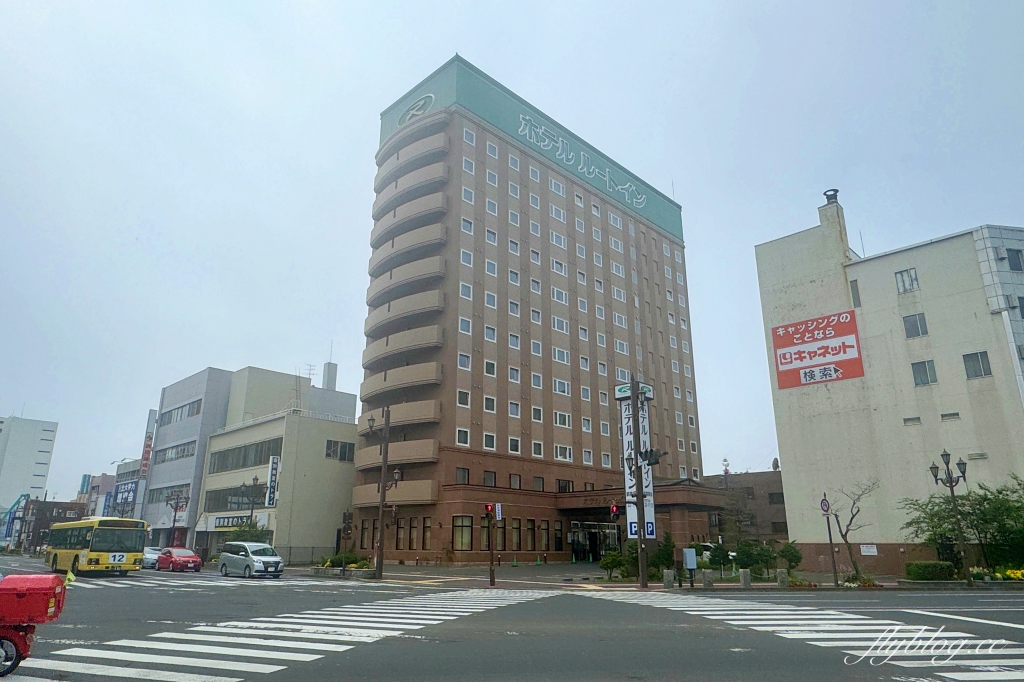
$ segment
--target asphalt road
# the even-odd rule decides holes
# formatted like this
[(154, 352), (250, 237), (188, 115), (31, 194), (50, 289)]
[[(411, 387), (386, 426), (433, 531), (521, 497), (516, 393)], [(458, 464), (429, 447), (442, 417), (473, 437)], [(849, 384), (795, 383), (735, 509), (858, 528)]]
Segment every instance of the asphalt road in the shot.
[[(70, 587), (66, 609), (58, 622), (40, 627), (33, 655), (8, 681), (68, 680), (72, 682), (129, 679), (176, 682), (371, 680), (773, 680), (892, 680), (901, 682), (967, 680), (1024, 680), (1024, 642), (1024, 616), (1024, 593), (984, 592), (931, 593), (895, 591), (700, 592), (611, 589), (577, 583), (524, 589), (514, 583), (494, 589), (436, 587), (431, 581), (395, 580), (380, 584), (304, 578), (294, 574), (275, 581), (223, 578), (213, 573), (173, 574), (148, 572), (123, 578), (81, 578)], [(0, 556), (0, 573), (31, 571), (42, 567), (26, 559)], [(889, 650), (859, 661), (879, 637), (888, 637)]]

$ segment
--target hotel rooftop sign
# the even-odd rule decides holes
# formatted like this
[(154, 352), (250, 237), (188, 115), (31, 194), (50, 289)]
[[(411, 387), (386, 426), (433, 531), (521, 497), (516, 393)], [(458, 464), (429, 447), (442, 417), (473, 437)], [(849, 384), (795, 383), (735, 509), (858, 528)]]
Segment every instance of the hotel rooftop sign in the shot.
[(457, 55), (428, 77), (381, 114), (381, 143), (404, 125), (423, 115), (456, 105), (460, 106), (539, 154), (571, 176), (634, 212), (668, 234), (682, 241), (683, 237), (680, 206), (601, 153), (493, 79)]

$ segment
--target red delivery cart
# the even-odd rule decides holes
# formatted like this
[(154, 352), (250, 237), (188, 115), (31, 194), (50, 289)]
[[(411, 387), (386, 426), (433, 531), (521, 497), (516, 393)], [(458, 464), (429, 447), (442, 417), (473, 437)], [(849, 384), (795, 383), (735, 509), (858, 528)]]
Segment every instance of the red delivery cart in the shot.
[(29, 657), (36, 625), (54, 621), (59, 617), (64, 607), (66, 590), (63, 578), (57, 575), (26, 575), (22, 576), (10, 576), (0, 579), (0, 678), (14, 672), (23, 659)]

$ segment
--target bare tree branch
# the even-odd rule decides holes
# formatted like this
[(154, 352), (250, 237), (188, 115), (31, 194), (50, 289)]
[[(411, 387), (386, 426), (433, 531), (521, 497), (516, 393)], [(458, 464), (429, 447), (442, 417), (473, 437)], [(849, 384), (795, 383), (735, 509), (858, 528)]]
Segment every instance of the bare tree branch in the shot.
[(849, 537), (851, 533), (871, 525), (870, 523), (857, 523), (857, 519), (862, 510), (861, 505), (862, 500), (874, 493), (879, 487), (879, 482), (876, 478), (865, 481), (854, 483), (850, 489), (839, 488), (838, 492), (849, 500), (848, 519), (843, 523), (839, 510), (833, 509), (832, 514), (836, 522), (838, 532), (846, 547), (854, 572), (854, 576), (859, 579), (861, 574), (860, 569), (853, 554)]

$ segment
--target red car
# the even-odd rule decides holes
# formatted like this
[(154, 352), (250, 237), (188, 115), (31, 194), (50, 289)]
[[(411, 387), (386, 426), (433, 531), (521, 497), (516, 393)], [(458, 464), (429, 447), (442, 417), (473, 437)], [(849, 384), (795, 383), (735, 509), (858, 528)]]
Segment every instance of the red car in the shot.
[(197, 572), (201, 571), (202, 565), (202, 560), (193, 552), (185, 548), (176, 547), (163, 549), (157, 557), (156, 562), (156, 571), (167, 569), (173, 571), (180, 571), (191, 570)]

